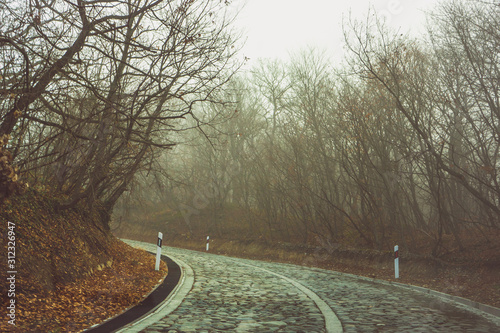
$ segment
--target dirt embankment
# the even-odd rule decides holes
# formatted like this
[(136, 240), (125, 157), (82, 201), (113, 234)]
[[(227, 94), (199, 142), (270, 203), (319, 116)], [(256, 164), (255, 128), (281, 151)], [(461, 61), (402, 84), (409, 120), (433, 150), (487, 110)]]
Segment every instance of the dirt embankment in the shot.
[(116, 239), (102, 221), (103, 211), (98, 207), (89, 208), (82, 204), (74, 209), (57, 211), (57, 201), (52, 194), (29, 190), (24, 195), (11, 197), (0, 205), (0, 244), (4, 257), (0, 261), (0, 290), (1, 316), (10, 320), (0, 320), (0, 331), (27, 332), (53, 331), (76, 332), (100, 322), (137, 303), (159, 283), (166, 273), (165, 264), (159, 272), (154, 272), (154, 257), (147, 253), (133, 249)]

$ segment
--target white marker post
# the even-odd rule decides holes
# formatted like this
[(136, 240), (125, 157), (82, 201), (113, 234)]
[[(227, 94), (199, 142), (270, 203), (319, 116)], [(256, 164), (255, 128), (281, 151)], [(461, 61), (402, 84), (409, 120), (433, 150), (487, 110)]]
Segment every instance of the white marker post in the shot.
[(395, 274), (395, 278), (398, 279), (399, 277), (399, 255), (398, 246), (397, 244), (394, 248), (394, 256)]
[(162, 240), (163, 235), (160, 231), (158, 234), (157, 250), (156, 253), (156, 257), (155, 270), (158, 271), (159, 271), (160, 263), (161, 252)]
[(209, 236), (207, 236), (206, 249), (206, 251), (209, 251)]

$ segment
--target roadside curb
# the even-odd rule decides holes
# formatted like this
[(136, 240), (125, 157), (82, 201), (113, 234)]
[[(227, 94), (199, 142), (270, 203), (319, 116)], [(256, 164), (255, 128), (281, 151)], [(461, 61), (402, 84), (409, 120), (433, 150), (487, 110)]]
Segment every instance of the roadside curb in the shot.
[(331, 271), (329, 272), (334, 272), (339, 275), (348, 276), (357, 279), (375, 283), (407, 289), (434, 296), (446, 301), (452, 302), (466, 309), (489, 319), (500, 325), (500, 308), (498, 308), (461, 297), (448, 294), (427, 288), (423, 287), (395, 282), (366, 277), (343, 272)]
[(464, 305), (468, 307), (471, 307), (488, 314), (500, 318), (500, 308), (498, 308), (468, 299), (462, 297), (451, 295), (423, 287), (411, 285), (408, 285), (396, 282), (392, 282), (386, 281), (388, 283), (399, 287), (411, 289), (417, 291), (435, 296), (456, 302)]
[(171, 256), (168, 257), (180, 267), (181, 276), (174, 290), (159, 304), (152, 310), (138, 319), (125, 325), (115, 332), (118, 333), (132, 333), (139, 332), (149, 326), (154, 324), (174, 311), (182, 302), (191, 290), (194, 283), (194, 273), (191, 267), (181, 260)]
[(172, 293), (173, 290), (178, 286), (181, 275), (181, 270), (178, 264), (168, 257), (162, 255), (162, 259), (167, 263), (168, 273), (164, 281), (144, 298), (140, 303), (105, 321), (97, 325), (91, 327), (84, 331), (86, 333), (107, 333), (116, 331), (129, 324), (138, 320), (146, 315), (163, 303)]

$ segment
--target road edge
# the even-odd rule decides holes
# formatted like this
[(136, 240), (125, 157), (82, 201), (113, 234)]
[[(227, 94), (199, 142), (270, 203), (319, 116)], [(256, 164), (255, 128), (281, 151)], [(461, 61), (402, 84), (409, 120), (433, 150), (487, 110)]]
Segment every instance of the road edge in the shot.
[(175, 289), (159, 304), (155, 308), (139, 318), (123, 326), (114, 332), (117, 333), (134, 333), (139, 332), (149, 326), (154, 324), (174, 311), (182, 302), (191, 290), (194, 283), (194, 272), (190, 266), (183, 261), (170, 255), (168, 257), (180, 267), (181, 273), (181, 277)]
[(181, 275), (181, 269), (179, 265), (168, 257), (163, 255), (162, 259), (167, 263), (168, 271), (167, 275), (163, 281), (144, 298), (139, 303), (100, 323), (90, 327), (83, 331), (86, 333), (107, 333), (119, 330), (126, 325), (139, 320), (163, 303), (165, 299), (167, 299), (178, 286)]
[[(499, 326), (500, 326), (500, 309), (492, 306), (481, 303), (465, 298), (448, 294), (424, 287), (407, 284), (362, 276), (349, 273), (342, 272), (314, 267), (307, 267), (309, 268), (321, 271), (333, 272), (336, 274), (374, 283), (406, 289), (433, 296), (450, 303), (460, 308), (471, 312), (481, 316)], [(299, 266), (302, 267), (306, 266)]]

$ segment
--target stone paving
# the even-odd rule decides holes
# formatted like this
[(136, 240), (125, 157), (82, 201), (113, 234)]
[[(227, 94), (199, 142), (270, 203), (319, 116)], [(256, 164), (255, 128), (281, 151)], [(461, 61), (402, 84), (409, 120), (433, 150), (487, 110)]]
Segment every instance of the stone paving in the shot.
[[(162, 252), (180, 259), (191, 266), (194, 272), (194, 283), (192, 289), (174, 311), (145, 328), (140, 332), (280, 332), (326, 332), (325, 323), (325, 311), (318, 308), (317, 303), (296, 286), (300, 284), (322, 299), (335, 313), (343, 326), (331, 331), (357, 332), (500, 332), (500, 322), (488, 320), (481, 316), (430, 296), (414, 291), (363, 280), (324, 270), (292, 265), (232, 258), (205, 253), (167, 247)], [(130, 241), (131, 245), (153, 250), (155, 246)]]

